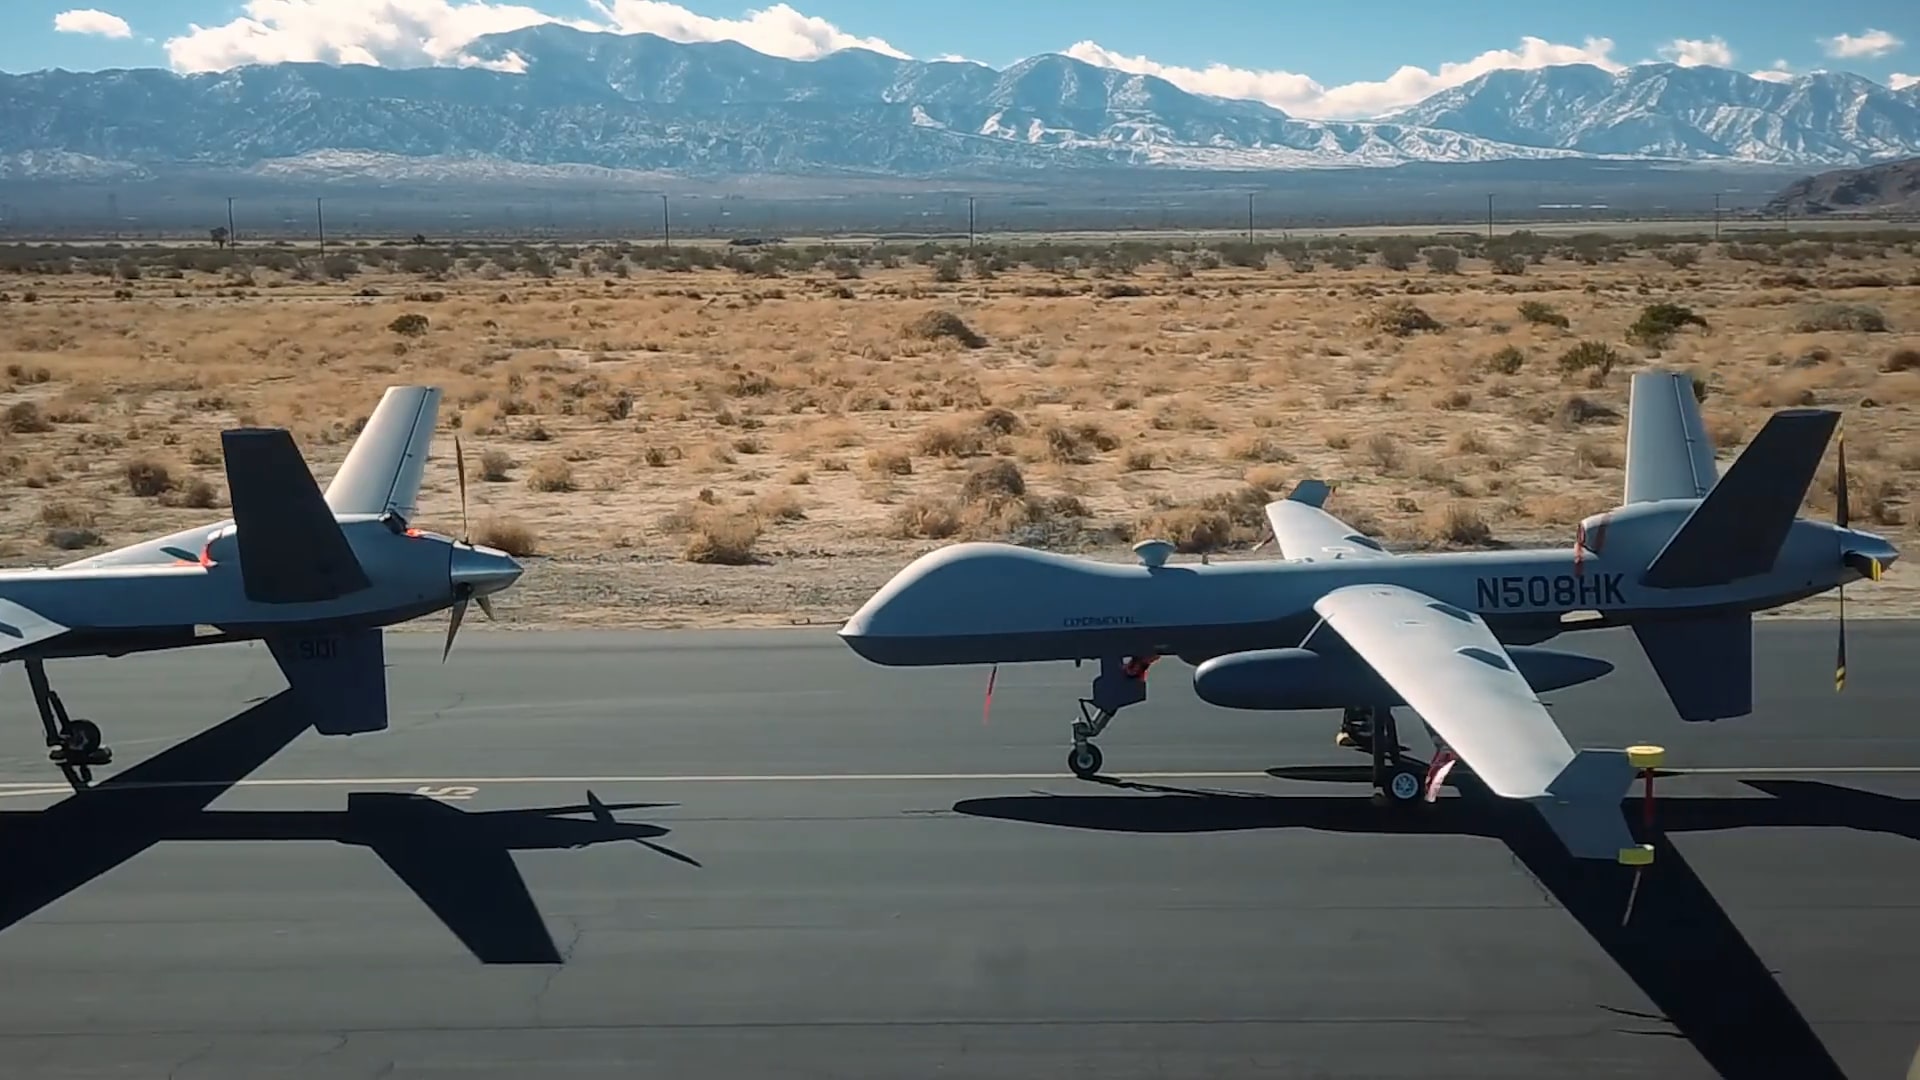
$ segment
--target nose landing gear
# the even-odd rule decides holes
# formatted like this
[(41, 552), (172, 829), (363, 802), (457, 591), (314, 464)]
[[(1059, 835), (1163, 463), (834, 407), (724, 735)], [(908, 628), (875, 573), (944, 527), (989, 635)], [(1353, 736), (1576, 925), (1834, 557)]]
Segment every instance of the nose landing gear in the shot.
[(91, 720), (70, 718), (58, 694), (51, 689), (42, 660), (30, 658), (25, 663), (49, 749), (49, 759), (58, 766), (76, 792), (92, 785), (92, 768), (112, 763), (112, 751), (104, 745), (102, 730)]

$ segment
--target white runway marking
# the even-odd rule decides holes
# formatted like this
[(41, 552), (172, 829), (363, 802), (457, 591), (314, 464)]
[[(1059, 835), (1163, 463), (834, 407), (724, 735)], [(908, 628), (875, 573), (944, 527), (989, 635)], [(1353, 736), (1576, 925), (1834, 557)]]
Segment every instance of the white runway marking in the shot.
[[(956, 773), (621, 775), (455, 777), (349, 777), (244, 779), (229, 785), (214, 781), (181, 781), (111, 784), (101, 790), (121, 790), (223, 786), (239, 788), (288, 788), (348, 786), (409, 787), (429, 797), (464, 799), (475, 793), (473, 789), (487, 785), (539, 785), (718, 783), (810, 783), (1071, 781), (1071, 774), (1056, 771), (1019, 773), (1011, 772)], [(1920, 774), (1920, 765), (1910, 766), (1783, 766), (1678, 768), (1665, 771), (1670, 775), (1764, 776), (1769, 775)], [(1140, 772), (1103, 777), (1115, 781), (1288, 779), (1261, 770)], [(0, 798), (68, 794), (68, 787), (29, 783), (0, 783)]]

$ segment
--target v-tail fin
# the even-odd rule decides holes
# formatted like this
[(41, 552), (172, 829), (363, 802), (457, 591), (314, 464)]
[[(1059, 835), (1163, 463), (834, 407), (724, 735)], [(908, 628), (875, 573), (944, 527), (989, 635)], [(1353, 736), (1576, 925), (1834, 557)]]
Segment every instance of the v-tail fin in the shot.
[(326, 489), (325, 500), (336, 515), (395, 513), (405, 520), (415, 515), (426, 460), (435, 429), (442, 392), (438, 387), (413, 385), (388, 387)]
[(1630, 382), (1623, 504), (1672, 499), (1695, 499), (1704, 497), (1716, 482), (1715, 452), (1705, 428), (1691, 377), (1681, 372), (1657, 369), (1636, 373)]
[(1717, 720), (1747, 715), (1753, 711), (1753, 631), (1751, 614), (1742, 611), (1691, 618), (1637, 622), (1631, 628), (1681, 720), (1692, 722)]
[(299, 603), (332, 600), (372, 585), (288, 431), (281, 429), (244, 428), (221, 433), (243, 587), (248, 598), (263, 603)]
[(267, 636), (267, 644), (289, 685), (296, 706), (307, 711), (316, 732), (326, 736), (352, 735), (386, 730), (389, 717), (383, 631), (379, 627), (336, 632), (306, 632)]
[(1776, 412), (1686, 519), (1649, 566), (1642, 583), (1659, 588), (1699, 587), (1723, 584), (1770, 570), (1800, 509), (1840, 417), (1834, 410), (1789, 409)]

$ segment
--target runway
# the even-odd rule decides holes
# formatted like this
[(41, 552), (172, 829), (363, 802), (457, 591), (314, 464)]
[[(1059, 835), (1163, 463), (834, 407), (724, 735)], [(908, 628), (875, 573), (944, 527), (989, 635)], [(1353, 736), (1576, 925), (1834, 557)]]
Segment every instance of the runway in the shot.
[(101, 721), (119, 757), (96, 792), (69, 798), (44, 759), (24, 677), (10, 664), (0, 683), (14, 705), (0, 734), (0, 1047), (7, 1077), (340, 1077), (1396, 1077), (1904, 1077), (1919, 1048), (1920, 721), (1911, 710), (1920, 624), (1854, 623), (1846, 694), (1832, 692), (1833, 624), (1762, 623), (1757, 643), (1759, 712), (1739, 721), (1688, 727), (1674, 719), (1630, 636), (1607, 632), (1559, 639), (1621, 665), (1601, 682), (1546, 695), (1575, 745), (1665, 744), (1658, 860), (1642, 879), (1625, 927), (1631, 872), (1560, 858), (1543, 829), (1466, 789), (1407, 819), (1370, 807), (1357, 754), (1332, 746), (1334, 715), (1229, 713), (1196, 702), (1177, 661), (1155, 668), (1149, 702), (1124, 712), (1101, 740), (1111, 781), (1080, 782), (1065, 773), (1066, 724), (1094, 669), (1062, 664), (1000, 670), (990, 718), (982, 715), (985, 669), (878, 670), (821, 631), (612, 634), (465, 633), (443, 667), (437, 634), (390, 637), (391, 732), (323, 740), (278, 706), (282, 685), (263, 649), (241, 647), (49, 665), (70, 711)]

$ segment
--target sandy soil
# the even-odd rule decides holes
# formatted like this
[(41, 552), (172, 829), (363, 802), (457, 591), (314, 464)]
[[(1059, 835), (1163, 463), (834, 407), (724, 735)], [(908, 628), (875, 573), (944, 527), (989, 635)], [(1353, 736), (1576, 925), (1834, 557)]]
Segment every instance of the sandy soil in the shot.
[[(856, 248), (663, 253), (658, 248), (361, 247), (329, 255), (262, 249), (0, 249), (0, 485), (0, 562), (36, 566), (219, 517), (224, 500), (217, 431), (238, 422), (291, 427), (324, 481), (386, 384), (427, 381), (446, 388), (442, 432), (422, 499), (422, 525), (460, 531), (451, 436), (461, 437), (469, 464), (469, 513), (477, 538), (528, 554), (529, 574), (501, 607), (504, 626), (836, 624), (916, 553), (959, 538), (1001, 538), (1123, 560), (1132, 539), (1164, 535), (1189, 552), (1237, 559), (1261, 536), (1260, 504), (1310, 476), (1337, 484), (1332, 510), (1387, 542), (1412, 549), (1566, 541), (1580, 517), (1618, 501), (1628, 377), (1646, 363), (1684, 367), (1704, 381), (1709, 428), (1725, 462), (1776, 407), (1806, 404), (1845, 409), (1852, 501), (1859, 522), (1912, 546), (1911, 490), (1920, 459), (1920, 254), (1911, 235), (1883, 233), (1690, 244), (1675, 236), (1515, 239), (1488, 253), (1468, 239), (1320, 238), (1271, 247), (997, 246), (974, 253)], [(1883, 582), (1849, 592), (1849, 616), (1920, 613), (1904, 563)], [(1832, 514), (1832, 464), (1808, 497), (1808, 513)], [(1792, 614), (1830, 615), (1831, 596), (1796, 606)]]

